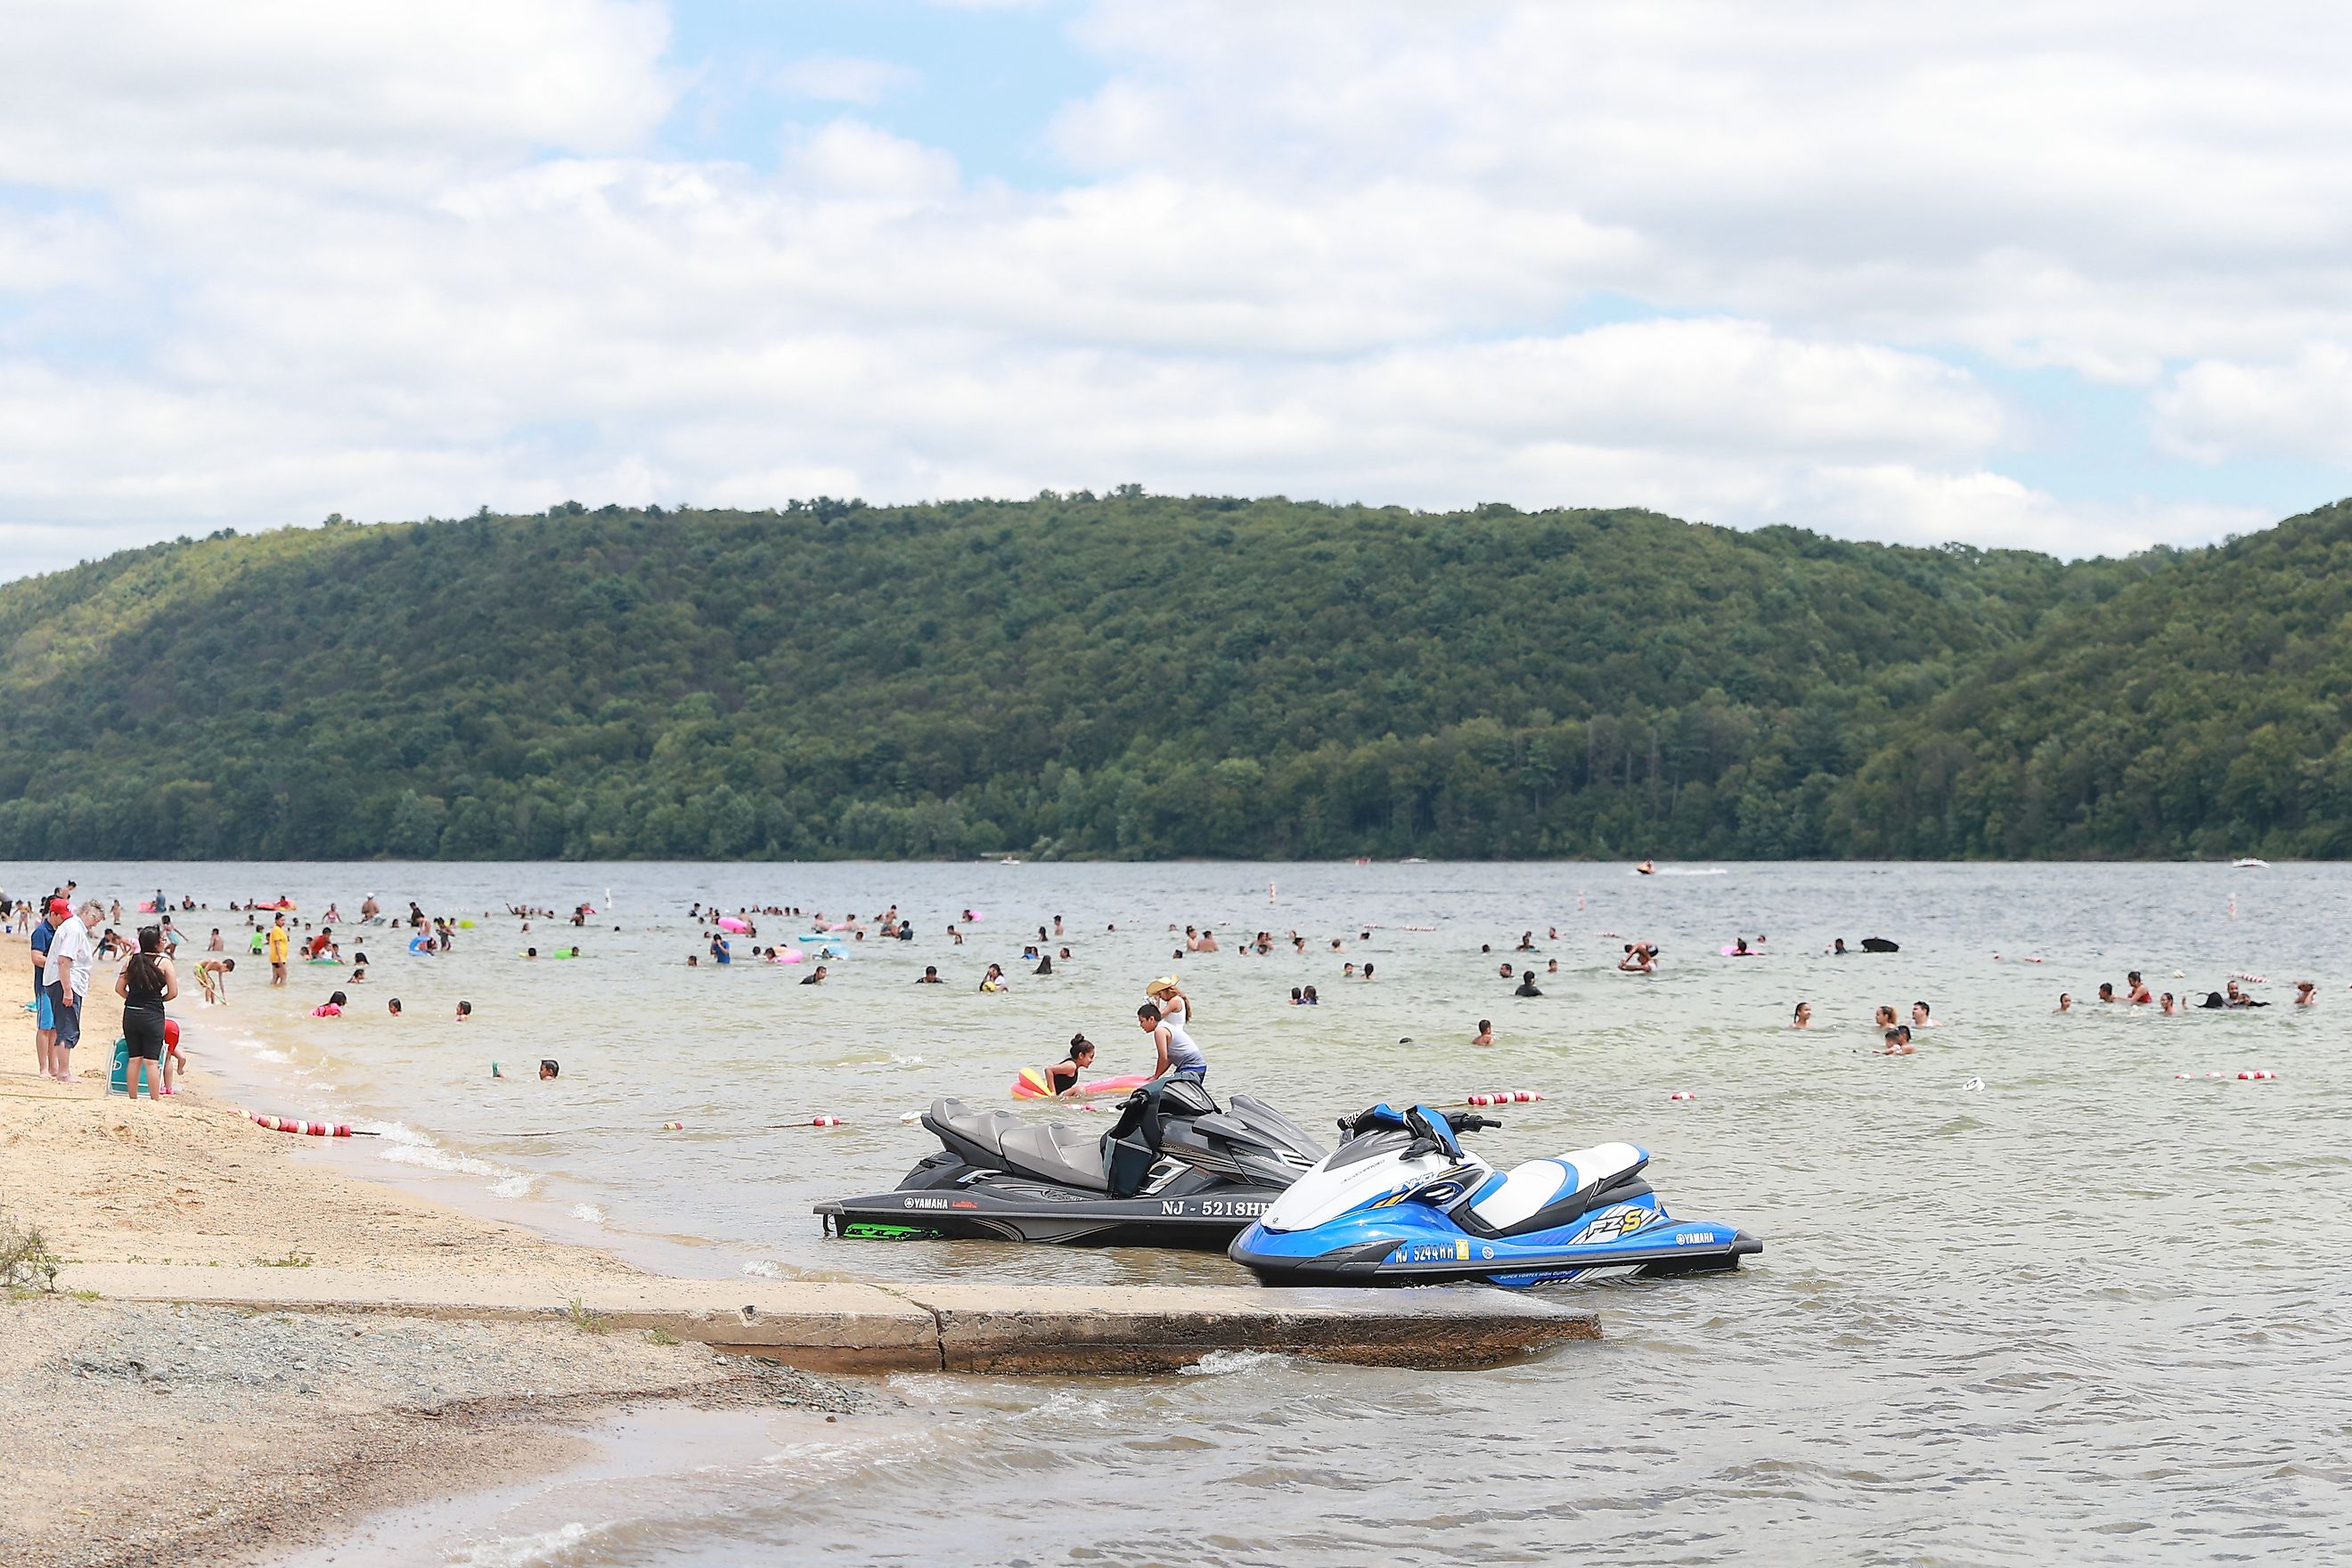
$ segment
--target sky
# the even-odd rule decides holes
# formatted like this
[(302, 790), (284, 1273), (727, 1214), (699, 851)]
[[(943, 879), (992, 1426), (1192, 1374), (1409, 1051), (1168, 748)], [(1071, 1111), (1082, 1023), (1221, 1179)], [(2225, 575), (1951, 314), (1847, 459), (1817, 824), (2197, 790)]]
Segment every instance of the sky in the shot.
[(2252, 9), (2158, 0), (1942, 4), (1349, 0), (250, 0), (216, 7), (124, 0), (0, 1), (0, 579), (213, 529), (540, 509), (559, 502), (765, 507), (819, 494), (903, 501), (1143, 484), (1148, 489), (1414, 505), (1642, 506), (1738, 528), (1788, 522), (1845, 537), (2104, 553), (2221, 539), (2352, 492), (2352, 99), (2338, 80), (2352, 11), (2294, 0)]

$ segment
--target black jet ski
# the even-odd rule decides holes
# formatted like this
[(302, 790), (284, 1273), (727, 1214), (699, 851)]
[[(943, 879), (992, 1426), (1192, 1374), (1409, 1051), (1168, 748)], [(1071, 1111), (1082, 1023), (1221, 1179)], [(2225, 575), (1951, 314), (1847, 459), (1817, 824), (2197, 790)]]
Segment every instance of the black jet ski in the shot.
[(1299, 1175), (1323, 1159), (1325, 1150), (1297, 1124), (1251, 1096), (1235, 1094), (1223, 1109), (1197, 1080), (1174, 1077), (1145, 1084), (1121, 1103), (1117, 1122), (1098, 1136), (1065, 1123), (1029, 1121), (1007, 1110), (978, 1110), (951, 1097), (937, 1100), (920, 1120), (943, 1147), (917, 1164), (894, 1192), (820, 1203), (814, 1207), (829, 1233), (850, 1238), (891, 1239), (981, 1238), (1105, 1246), (1149, 1246), (1223, 1249)]

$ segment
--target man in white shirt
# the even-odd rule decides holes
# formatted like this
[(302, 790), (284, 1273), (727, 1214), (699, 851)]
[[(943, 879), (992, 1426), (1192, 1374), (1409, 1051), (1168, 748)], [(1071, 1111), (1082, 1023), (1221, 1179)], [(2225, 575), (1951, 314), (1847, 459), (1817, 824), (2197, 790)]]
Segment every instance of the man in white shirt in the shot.
[(91, 925), (102, 923), (103, 909), (95, 900), (85, 900), (77, 913), (58, 927), (51, 945), (47, 973), (56, 988), (53, 1005), (58, 1079), (73, 1081), (69, 1053), (79, 1041), (81, 1004), (91, 989), (95, 953), (89, 932)]

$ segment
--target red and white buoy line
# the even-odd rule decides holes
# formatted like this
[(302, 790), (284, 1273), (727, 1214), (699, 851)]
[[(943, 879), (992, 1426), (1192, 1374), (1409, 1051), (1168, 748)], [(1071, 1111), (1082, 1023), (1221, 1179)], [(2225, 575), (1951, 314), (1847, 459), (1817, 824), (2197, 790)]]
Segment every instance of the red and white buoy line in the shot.
[(247, 1112), (248, 1119), (265, 1130), (308, 1136), (346, 1138), (357, 1136), (375, 1137), (381, 1133), (356, 1129), (346, 1123), (333, 1123), (266, 1115), (258, 1112)]

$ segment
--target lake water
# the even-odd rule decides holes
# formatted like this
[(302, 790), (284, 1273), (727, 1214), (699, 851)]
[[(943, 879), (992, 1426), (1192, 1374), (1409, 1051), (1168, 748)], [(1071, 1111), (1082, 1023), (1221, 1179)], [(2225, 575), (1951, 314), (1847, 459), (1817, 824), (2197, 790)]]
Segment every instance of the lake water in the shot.
[[(1564, 1289), (1602, 1313), (1607, 1340), (1499, 1372), (1437, 1376), (1241, 1357), (1151, 1382), (897, 1378), (908, 1415), (656, 1476), (601, 1478), (572, 1520), (480, 1524), (421, 1560), (688, 1564), (793, 1561), (1353, 1564), (1402, 1554), (1439, 1561), (1657, 1563), (2311, 1562), (2352, 1552), (2347, 1078), (2352, 869), (2333, 867), (1729, 865), (1635, 877), (1622, 865), (82, 866), (72, 874), (128, 903), (155, 886), (212, 903), (183, 924), (242, 931), (229, 899), (290, 893), (306, 918), (368, 893), (479, 921), (448, 957), (410, 958), (383, 928), (364, 933), (372, 977), (298, 966), (285, 994), (240, 971), (227, 1009), (181, 1006), (200, 1047), (268, 1110), (357, 1121), (392, 1135), (325, 1156), (678, 1272), (1080, 1281), (1239, 1280), (1218, 1257), (821, 1239), (813, 1201), (893, 1185), (927, 1146), (902, 1117), (943, 1093), (1000, 1105), (1018, 1068), (1051, 1059), (1082, 1029), (1112, 1071), (1149, 1065), (1132, 1015), (1145, 980), (1175, 970), (1195, 1000), (1213, 1089), (1256, 1091), (1311, 1126), (1379, 1099), (1452, 1100), (1486, 1088), (1542, 1090), (1478, 1144), (1498, 1164), (1620, 1137), (1653, 1150), (1652, 1177), (1671, 1210), (1746, 1227), (1768, 1250), (1734, 1277)], [(693, 968), (693, 902), (908, 914), (919, 940), (857, 944), (824, 986), (761, 963)], [(2168, 1017), (2089, 1000), (2129, 969), (2197, 996), (2243, 973), (2271, 1009)], [(1922, 999), (1940, 1020), (1910, 1059), (1873, 1058), (1872, 1006)], [(1495, 971), (1532, 928), (1545, 996), (1518, 1000)], [(1033, 978), (1019, 950), (1058, 913), (1074, 959)], [(584, 931), (482, 911), (586, 900), (604, 910)], [(1620, 942), (1643, 936), (1665, 949), (1654, 977), (1614, 973)], [(1297, 929), (1309, 954), (1241, 955), (1244, 932)], [(1213, 927), (1229, 950), (1172, 959), (1184, 923)], [(59, 868), (0, 866), (6, 888), (47, 887)], [(340, 1021), (305, 1016), (338, 984), (356, 1004)], [(1825, 955), (1870, 934), (1901, 942), (1895, 955)], [(789, 941), (806, 922), (760, 917), (760, 944)], [(1768, 957), (1722, 958), (1720, 945), (1763, 932)], [(990, 960), (1012, 975), (1009, 994), (976, 993)], [(984, 915), (953, 948), (943, 928), (967, 907)], [(1797, 1000), (1812, 1002), (1815, 1030), (1785, 1027)], [(2321, 984), (2319, 1007), (2290, 1005), (2303, 978)], [(576, 963), (518, 956), (578, 942)], [(1312, 984), (1323, 1005), (1289, 1007), (1290, 987)]]

